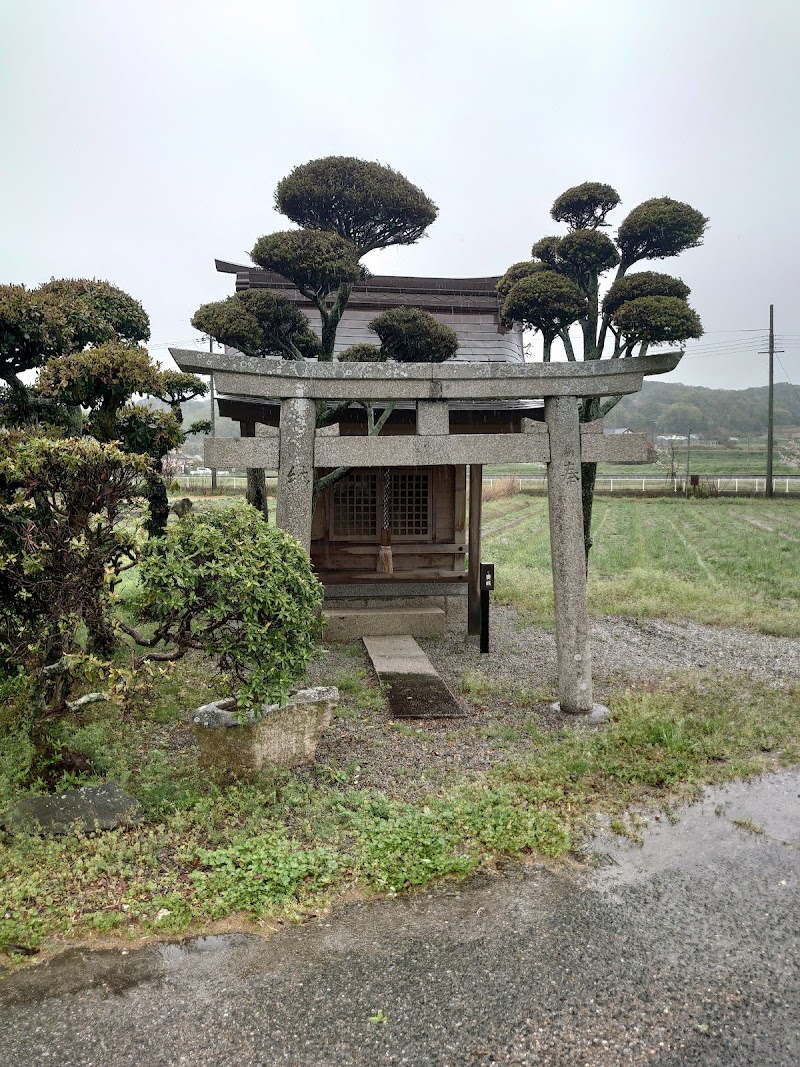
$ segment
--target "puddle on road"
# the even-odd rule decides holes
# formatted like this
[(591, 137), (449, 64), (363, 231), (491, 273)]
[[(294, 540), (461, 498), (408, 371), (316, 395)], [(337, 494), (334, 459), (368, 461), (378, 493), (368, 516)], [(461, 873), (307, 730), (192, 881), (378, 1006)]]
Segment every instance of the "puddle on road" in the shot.
[(10, 976), (0, 984), (0, 1006), (34, 1002), (55, 997), (78, 994), (94, 988), (109, 996), (119, 996), (144, 983), (166, 981), (181, 974), (189, 966), (194, 976), (202, 979), (204, 970), (211, 974), (217, 973), (222, 962), (221, 957), (232, 957), (263, 946), (262, 938), (241, 933), (197, 937), (174, 943), (153, 944), (136, 950), (101, 950), (75, 949), (66, 951), (29, 969)]
[(751, 852), (755, 844), (765, 848), (779, 844), (793, 850), (800, 849), (800, 770), (790, 770), (762, 777), (751, 782), (737, 782), (725, 787), (707, 789), (700, 802), (678, 809), (674, 825), (663, 814), (659, 822), (649, 817), (641, 845), (604, 830), (594, 839), (591, 850), (600, 861), (601, 867), (597, 877), (601, 885), (610, 880), (627, 885), (657, 873), (678, 869), (686, 870), (711, 864), (722, 855), (733, 861), (738, 853)]

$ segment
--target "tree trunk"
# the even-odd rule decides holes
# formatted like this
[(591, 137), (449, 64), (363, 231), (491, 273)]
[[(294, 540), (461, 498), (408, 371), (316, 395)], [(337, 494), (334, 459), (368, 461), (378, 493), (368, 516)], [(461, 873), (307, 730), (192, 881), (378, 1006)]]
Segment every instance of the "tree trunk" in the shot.
[[(593, 504), (597, 470), (597, 463), (581, 463), (581, 484), (583, 517), (584, 543), (587, 572), (590, 552), (592, 545), (591, 529)], [(598, 417), (600, 409), (600, 397), (590, 399), (584, 399), (581, 409), (580, 422), (584, 423), (595, 421)]]
[(258, 468), (247, 468), (247, 481), (246, 497), (247, 503), (258, 509), (263, 515), (266, 521), (269, 517), (269, 512), (266, 482), (266, 473), (264, 469)]
[(581, 481), (583, 517), (584, 543), (587, 573), (588, 573), (589, 554), (593, 543), (591, 535), (592, 511), (597, 469), (597, 463), (581, 463)]
[(154, 471), (147, 475), (146, 482), (146, 497), (149, 509), (149, 516), (145, 524), (146, 531), (151, 538), (163, 536), (166, 530), (169, 513), (169, 507), (166, 488), (163, 477), (158, 473)]
[(66, 419), (66, 433), (68, 437), (78, 437), (82, 436), (83, 430), (83, 416), (80, 406), (75, 404), (65, 404), (63, 408)]
[(327, 307), (321, 301), (317, 304), (321, 316), (322, 334), (321, 338), (322, 344), (322, 350), (319, 358), (320, 362), (332, 362), (336, 336), (337, 328), (343, 314), (352, 291), (352, 285), (344, 284), (339, 287), (333, 306)]

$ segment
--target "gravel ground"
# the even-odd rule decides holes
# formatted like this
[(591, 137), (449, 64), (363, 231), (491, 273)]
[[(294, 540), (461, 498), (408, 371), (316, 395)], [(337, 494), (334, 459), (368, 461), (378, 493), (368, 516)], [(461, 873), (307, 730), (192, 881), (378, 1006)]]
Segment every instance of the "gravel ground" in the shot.
[[(686, 671), (712, 671), (722, 674), (746, 673), (751, 679), (787, 679), (800, 676), (800, 640), (704, 626), (688, 621), (676, 623), (662, 620), (603, 616), (593, 618), (591, 629), (593, 673), (598, 696), (631, 680), (666, 680)], [(512, 686), (557, 691), (555, 634), (540, 627), (525, 625), (514, 608), (500, 606), (492, 608), (490, 655), (480, 655), (476, 638), (466, 640), (459, 632), (436, 641), (421, 639), (420, 643), (446, 681), (457, 683), (465, 670), (477, 670)]]
[[(547, 704), (558, 696), (554, 635), (546, 629), (526, 624), (514, 608), (497, 606), (492, 611), (491, 654), (480, 655), (477, 638), (467, 639), (460, 633), (418, 641), (453, 692), (460, 698), (468, 714), (464, 720), (417, 720), (398, 723), (389, 722), (363, 645), (329, 646), (312, 671), (311, 684), (344, 683), (341, 708), (318, 749), (318, 766), (345, 773), (352, 784), (411, 799), (457, 775), (470, 777), (523, 754), (532, 747), (531, 729), (584, 728), (578, 721), (551, 712)], [(608, 616), (593, 619), (592, 644), (596, 699), (613, 707), (615, 694), (631, 684), (675, 684), (697, 676), (737, 676), (783, 683), (800, 677), (800, 641), (692, 624)]]

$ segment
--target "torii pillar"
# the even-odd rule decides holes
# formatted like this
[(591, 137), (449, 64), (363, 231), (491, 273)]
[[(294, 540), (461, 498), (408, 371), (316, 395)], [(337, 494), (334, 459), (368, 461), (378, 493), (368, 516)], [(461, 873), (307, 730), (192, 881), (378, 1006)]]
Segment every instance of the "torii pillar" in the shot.
[(590, 714), (593, 710), (592, 683), (581, 484), (581, 429), (579, 421), (578, 400), (575, 396), (553, 396), (545, 398), (545, 419), (550, 439), (550, 460), (547, 466), (548, 501), (559, 685), (559, 708), (563, 713)]

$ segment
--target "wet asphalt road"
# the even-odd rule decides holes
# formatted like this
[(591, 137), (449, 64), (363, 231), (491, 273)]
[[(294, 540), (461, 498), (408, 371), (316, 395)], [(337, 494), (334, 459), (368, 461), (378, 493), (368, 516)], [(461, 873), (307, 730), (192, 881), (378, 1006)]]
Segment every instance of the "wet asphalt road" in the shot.
[[(248, 935), (210, 938), (134, 951), (64, 956), (0, 982), (0, 1062), (15, 1067), (121, 1067), (129, 1065), (349, 1065), (612, 1064), (797, 1066), (800, 1054), (800, 772), (793, 771), (709, 795), (672, 826), (664, 820), (646, 833), (644, 848), (604, 836), (592, 842), (601, 860), (596, 868), (529, 866), (442, 887), (428, 895), (344, 907), (325, 919), (283, 932), (266, 944)], [(762, 834), (734, 823), (752, 819)]]

